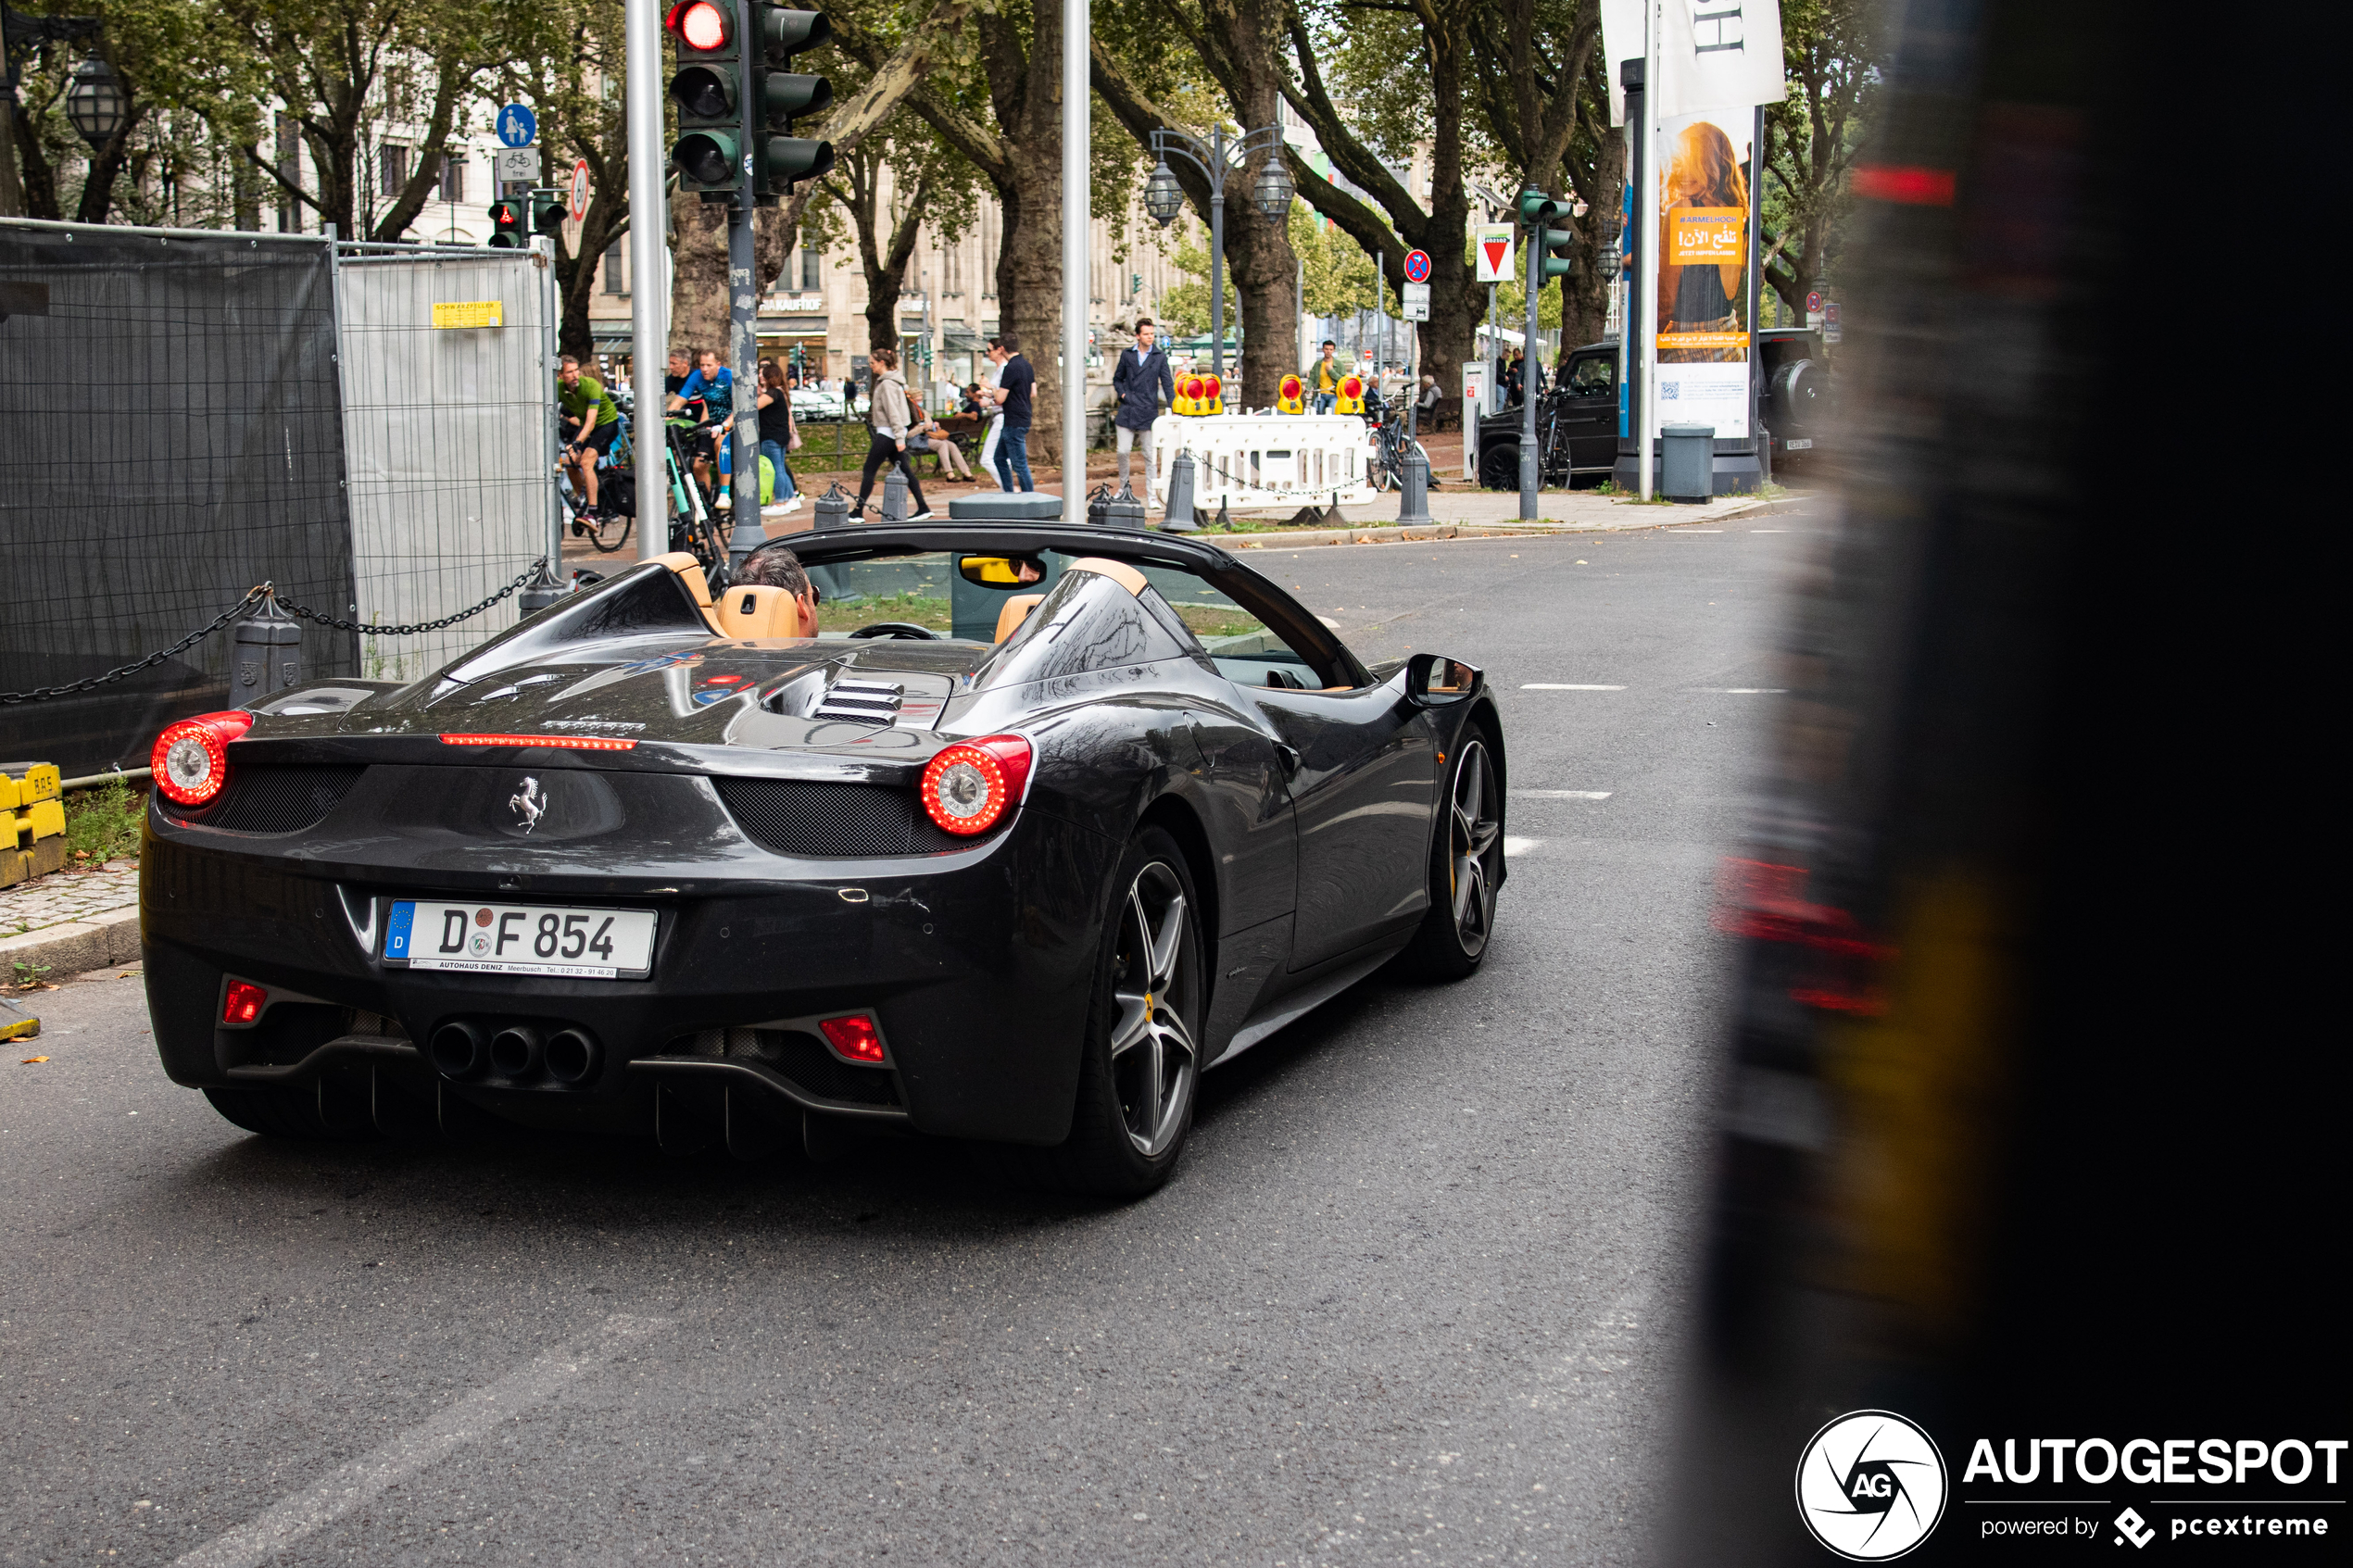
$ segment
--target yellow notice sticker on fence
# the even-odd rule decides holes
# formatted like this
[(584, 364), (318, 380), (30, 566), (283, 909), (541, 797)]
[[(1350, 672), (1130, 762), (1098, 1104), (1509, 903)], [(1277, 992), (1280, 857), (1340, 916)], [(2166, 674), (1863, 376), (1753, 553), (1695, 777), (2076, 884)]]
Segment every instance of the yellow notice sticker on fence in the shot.
[(435, 329), (503, 327), (502, 302), (495, 300), (481, 301), (435, 303), (433, 307), (433, 324)]

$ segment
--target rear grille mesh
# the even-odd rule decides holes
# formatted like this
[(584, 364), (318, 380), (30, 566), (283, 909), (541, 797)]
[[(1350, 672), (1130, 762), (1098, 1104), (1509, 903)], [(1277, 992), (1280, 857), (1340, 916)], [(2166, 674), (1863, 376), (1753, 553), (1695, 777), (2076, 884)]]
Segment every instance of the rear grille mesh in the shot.
[(874, 784), (741, 778), (714, 779), (720, 796), (743, 830), (763, 847), (776, 854), (802, 857), (846, 858), (935, 853), (970, 847), (976, 839), (950, 834), (929, 820), (912, 789)]
[(366, 771), (363, 766), (319, 766), (267, 763), (233, 765), (221, 794), (205, 808), (187, 809), (163, 803), (165, 813), (176, 823), (245, 833), (272, 834), (296, 832), (318, 824)]
[(901, 705), (904, 691), (900, 684), (865, 681), (837, 680), (810, 716), (821, 720), (849, 720), (887, 724), (894, 722)]
[(817, 1098), (849, 1104), (897, 1108), (900, 1104), (894, 1076), (887, 1069), (852, 1066), (840, 1060), (819, 1038), (802, 1032), (738, 1027), (705, 1030), (670, 1041), (664, 1054), (754, 1062), (772, 1069)]

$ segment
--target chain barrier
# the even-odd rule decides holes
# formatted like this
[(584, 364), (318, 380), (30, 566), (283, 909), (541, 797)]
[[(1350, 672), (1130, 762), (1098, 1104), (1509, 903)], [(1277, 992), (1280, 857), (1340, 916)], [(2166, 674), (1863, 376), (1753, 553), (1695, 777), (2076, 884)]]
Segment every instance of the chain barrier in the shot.
[(73, 695), (122, 680), (178, 655), (228, 625), (249, 607), (267, 599), (284, 611), (331, 628), (362, 634), (406, 635), (440, 630), (477, 615), (515, 594), (547, 565), (544, 555), (512, 582), (476, 605), (438, 621), (425, 623), (395, 625), (364, 624), (328, 616), (277, 597), (271, 583), (257, 585), (208, 624), (186, 635), (176, 644), (107, 672), (60, 686), (37, 687), (24, 692), (0, 692), (0, 706), (11, 706)]
[(291, 614), (333, 629), (366, 634), (396, 635), (419, 634), (443, 629), (478, 614), (517, 593), (547, 565), (544, 556), (513, 581), (475, 606), (432, 622), (393, 625), (365, 624), (333, 617), (283, 599), (275, 599), (279, 608)]

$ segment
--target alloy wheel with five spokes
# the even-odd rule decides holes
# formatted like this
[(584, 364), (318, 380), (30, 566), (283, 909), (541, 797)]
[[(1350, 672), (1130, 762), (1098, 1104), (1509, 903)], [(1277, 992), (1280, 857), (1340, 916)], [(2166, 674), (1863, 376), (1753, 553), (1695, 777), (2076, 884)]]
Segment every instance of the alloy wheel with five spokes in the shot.
[(1190, 916), (1182, 881), (1169, 865), (1154, 859), (1138, 872), (1121, 906), (1112, 987), (1114, 1014), (1109, 1045), (1114, 1085), (1128, 1140), (1138, 1154), (1151, 1160), (1165, 1152), (1185, 1127), (1200, 1065), (1198, 1047), (1185, 1016), (1191, 1010)]

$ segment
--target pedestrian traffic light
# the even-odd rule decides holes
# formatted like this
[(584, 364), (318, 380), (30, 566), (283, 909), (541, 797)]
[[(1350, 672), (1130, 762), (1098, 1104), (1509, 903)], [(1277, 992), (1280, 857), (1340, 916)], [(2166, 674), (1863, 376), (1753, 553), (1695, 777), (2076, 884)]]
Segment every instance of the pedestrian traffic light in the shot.
[(520, 202), (503, 200), (492, 205), (487, 211), (494, 229), (487, 245), (493, 248), (525, 248), (522, 206)]
[(794, 182), (821, 177), (834, 167), (830, 143), (788, 135), (794, 119), (822, 112), (833, 100), (827, 78), (791, 72), (792, 56), (820, 47), (830, 40), (830, 23), (821, 12), (797, 9), (768, 0), (752, 0), (753, 44), (746, 62), (746, 80), (750, 88), (752, 145), (755, 150), (754, 188), (761, 197), (785, 197)]
[(683, 0), (669, 11), (664, 26), (675, 37), (681, 67), (671, 82), (670, 94), (679, 107), (680, 137), (673, 146), (672, 163), (679, 174), (681, 191), (731, 193), (740, 189), (749, 171), (742, 150), (741, 68), (739, 43), (732, 13), (734, 0)]
[(1572, 214), (1571, 205), (1531, 186), (1521, 191), (1516, 206), (1520, 222), (1530, 230), (1529, 243), (1537, 257), (1535, 267), (1537, 282), (1569, 274), (1574, 268), (1570, 255), (1576, 240), (1573, 232), (1566, 226)]

